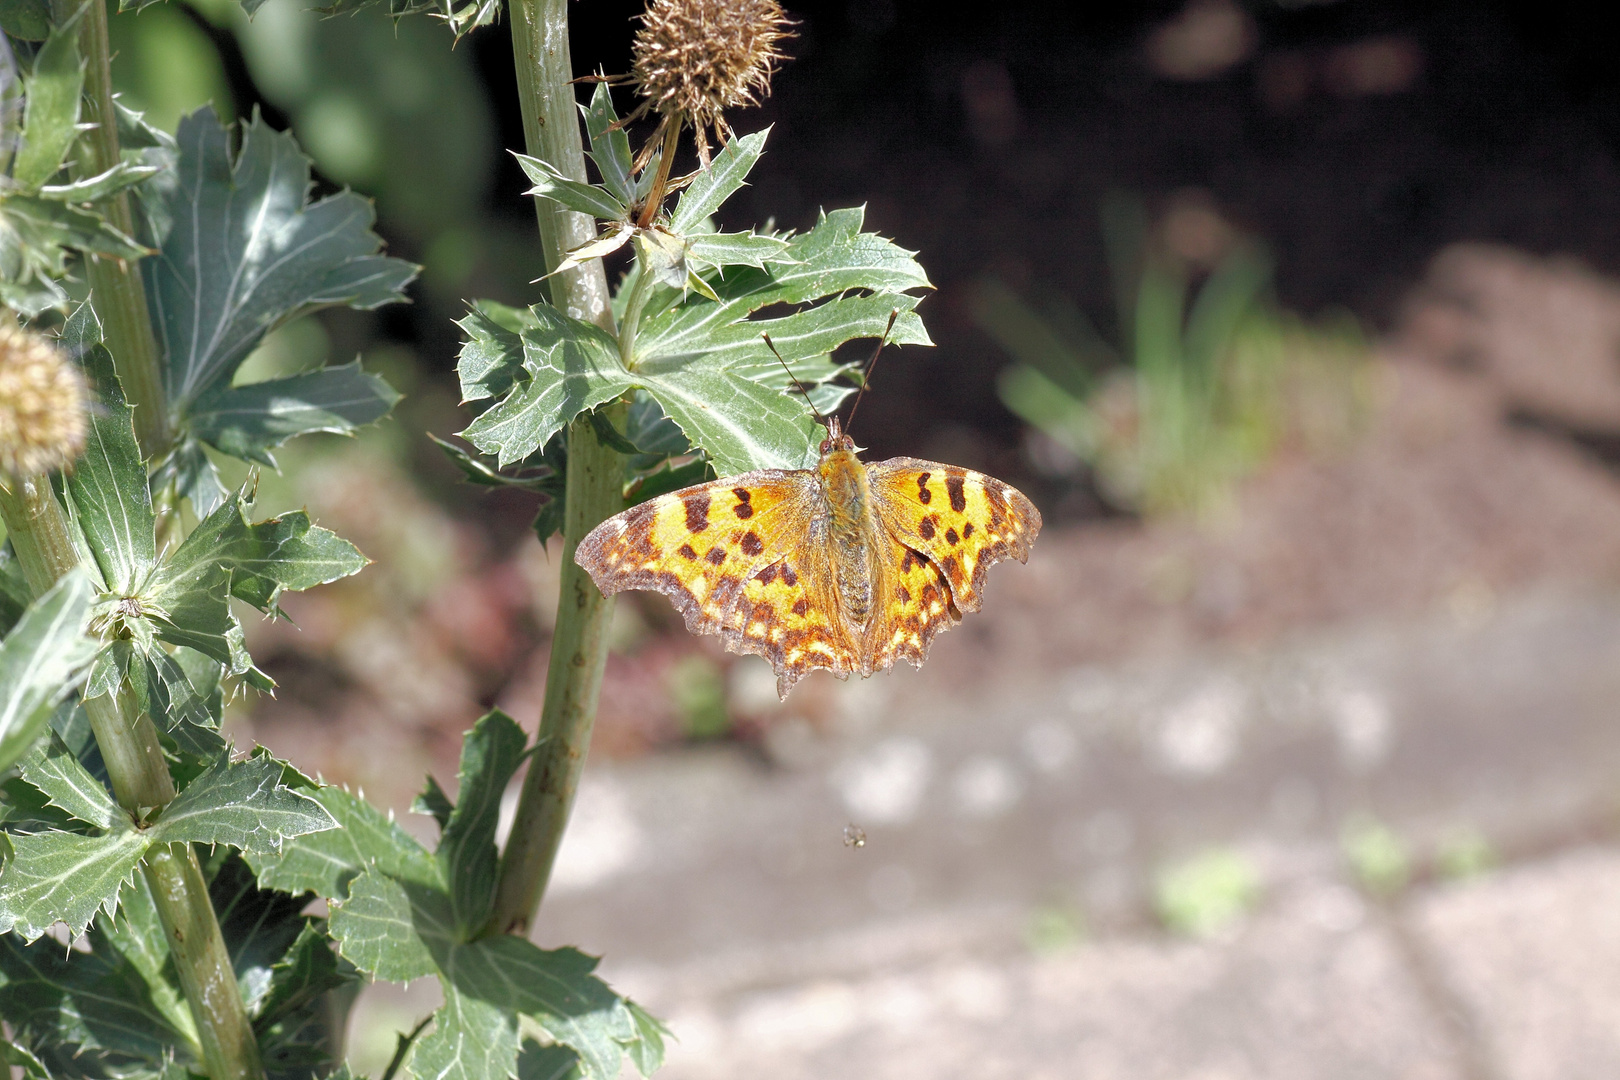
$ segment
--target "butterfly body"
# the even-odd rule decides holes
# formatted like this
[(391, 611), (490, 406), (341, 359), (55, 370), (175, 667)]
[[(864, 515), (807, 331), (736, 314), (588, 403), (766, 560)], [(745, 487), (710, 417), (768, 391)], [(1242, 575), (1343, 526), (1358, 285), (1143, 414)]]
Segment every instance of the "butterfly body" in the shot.
[(813, 668), (866, 677), (903, 659), (920, 667), (935, 634), (980, 607), (985, 570), (1003, 558), (1025, 559), (1041, 524), (1039, 513), (1021, 492), (993, 478), (952, 466), (905, 457), (865, 464), (833, 419), (815, 469), (762, 470), (694, 486), (650, 500), (605, 521), (581, 541), (574, 557), (606, 595), (633, 588), (667, 594), (692, 632), (718, 634), (729, 651), (759, 653), (773, 664), (781, 696)]

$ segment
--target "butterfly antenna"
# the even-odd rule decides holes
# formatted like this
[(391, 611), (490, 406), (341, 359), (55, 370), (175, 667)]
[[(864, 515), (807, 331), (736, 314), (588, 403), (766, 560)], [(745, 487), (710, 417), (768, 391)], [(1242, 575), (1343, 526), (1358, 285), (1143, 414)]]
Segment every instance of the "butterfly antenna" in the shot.
[(861, 401), (870, 385), (871, 374), (893, 328), (900, 312), (896, 309), (891, 311), (886, 327), (869, 359), (863, 367), (861, 385), (849, 414), (843, 425), (845, 431), (852, 430), (854, 417)]
[(802, 396), (811, 409), (817, 421), (825, 427), (828, 423), (827, 418), (820, 413), (811, 399), (806, 388), (794, 374), (775, 346), (768, 333), (762, 332), (761, 336), (767, 346), (779, 361)]

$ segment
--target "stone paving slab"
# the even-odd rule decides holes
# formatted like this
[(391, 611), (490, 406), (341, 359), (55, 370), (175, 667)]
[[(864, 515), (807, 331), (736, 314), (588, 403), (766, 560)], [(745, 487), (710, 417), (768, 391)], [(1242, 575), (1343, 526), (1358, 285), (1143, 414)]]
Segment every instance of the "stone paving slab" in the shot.
[(1297, 886), (1231, 940), (1213, 943), (1126, 939), (1078, 946), (1057, 954), (946, 952), (910, 963), (881, 962), (842, 977), (830, 974), (704, 996), (693, 982), (673, 972), (627, 975), (627, 987), (668, 1018), (678, 1037), (663, 1075), (672, 1080), (857, 1077), (897, 1080), (1349, 1080), (1465, 1080), (1451, 1045), (1403, 963), (1399, 946), (1386, 927), (1343, 887), (1316, 881)]
[(1409, 918), (1442, 982), (1464, 1011), (1492, 1069), (1492, 1080), (1613, 1080), (1620, 1075), (1620, 849), (1590, 848), (1509, 869), (1489, 877), (1432, 891), (1412, 905)]

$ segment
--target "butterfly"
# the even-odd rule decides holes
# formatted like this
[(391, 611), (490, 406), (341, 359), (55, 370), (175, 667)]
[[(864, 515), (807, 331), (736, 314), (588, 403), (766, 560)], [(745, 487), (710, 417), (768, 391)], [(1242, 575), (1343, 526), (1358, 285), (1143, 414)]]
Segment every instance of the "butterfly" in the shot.
[(579, 543), (574, 557), (606, 596), (634, 588), (668, 595), (692, 633), (718, 634), (728, 651), (759, 654), (773, 664), (780, 698), (811, 670), (824, 669), (841, 679), (888, 670), (900, 659), (921, 667), (935, 634), (980, 608), (987, 568), (1006, 558), (1025, 561), (1042, 524), (1040, 514), (1025, 495), (995, 478), (954, 466), (903, 456), (869, 464), (860, 462), (854, 442), (831, 416), (815, 469), (761, 470), (699, 484), (652, 499), (604, 521)]

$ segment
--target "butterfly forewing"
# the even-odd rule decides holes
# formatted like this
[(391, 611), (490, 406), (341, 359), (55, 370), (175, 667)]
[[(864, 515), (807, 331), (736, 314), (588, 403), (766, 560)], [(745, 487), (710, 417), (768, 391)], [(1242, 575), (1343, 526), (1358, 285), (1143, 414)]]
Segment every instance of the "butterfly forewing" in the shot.
[(1009, 557), (1024, 561), (1042, 524), (1038, 511), (1022, 493), (997, 479), (963, 468), (912, 458), (894, 458), (868, 465), (868, 478), (880, 524), (906, 547), (921, 553), (939, 569), (949, 584), (953, 599), (962, 612), (979, 610), (986, 573), (991, 565)]
[(741, 619), (738, 609), (749, 580), (763, 567), (788, 555), (798, 546), (818, 496), (812, 472), (780, 470), (763, 470), (679, 490), (643, 503), (602, 523), (581, 541), (575, 557), (605, 595), (632, 589), (657, 591), (669, 596), (693, 633), (713, 633), (737, 629)]

